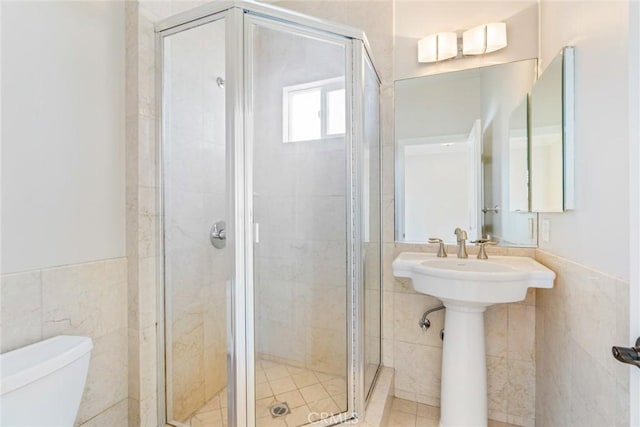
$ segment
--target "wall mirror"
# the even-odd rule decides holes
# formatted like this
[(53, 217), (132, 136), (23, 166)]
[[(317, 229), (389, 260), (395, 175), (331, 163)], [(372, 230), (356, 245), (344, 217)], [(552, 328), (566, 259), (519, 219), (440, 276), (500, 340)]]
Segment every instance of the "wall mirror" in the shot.
[(439, 237), (448, 243), (455, 243), (454, 228), (459, 227), (467, 229), (470, 240), (483, 236), (494, 239), (502, 245), (521, 246), (537, 246), (537, 214), (529, 212), (528, 203), (523, 201), (523, 197), (528, 197), (528, 189), (512, 194), (510, 184), (512, 179), (522, 182), (522, 175), (527, 173), (526, 150), (522, 153), (522, 145), (510, 143), (510, 118), (532, 87), (536, 76), (537, 60), (531, 59), (504, 64), (395, 81), (396, 172), (396, 241), (425, 242), (430, 237)]
[(572, 47), (566, 47), (560, 52), (543, 72), (531, 91), (531, 127), (530, 150), (531, 180), (531, 210), (537, 212), (561, 212), (574, 208), (574, 145), (573, 134), (574, 124), (573, 120), (574, 102), (574, 51)]

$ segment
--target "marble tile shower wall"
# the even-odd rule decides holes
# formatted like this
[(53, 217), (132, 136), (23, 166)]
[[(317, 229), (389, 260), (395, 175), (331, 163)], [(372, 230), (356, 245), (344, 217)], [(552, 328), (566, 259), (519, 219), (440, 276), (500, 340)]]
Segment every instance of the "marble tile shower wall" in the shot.
[(224, 77), (224, 23), (218, 22), (172, 36), (166, 57), (167, 107), (167, 142), (165, 150), (165, 290), (167, 297), (167, 336), (172, 341), (167, 346), (167, 385), (170, 392), (172, 418), (184, 421), (226, 386), (226, 281), (229, 276), (229, 250), (213, 248), (207, 233), (213, 222), (225, 218), (226, 210), (224, 110), (224, 91), (216, 83), (216, 77)]
[(343, 50), (339, 46), (259, 27), (255, 34), (254, 73), (259, 79), (254, 84), (253, 108), (254, 116), (254, 216), (260, 227), (260, 241), (254, 246), (256, 327), (256, 350), (260, 357), (332, 374), (345, 375), (346, 345), (346, 202), (345, 193), (346, 155), (343, 138), (283, 143), (282, 120), (282, 89), (287, 86), (333, 78), (344, 74)]
[(119, 258), (4, 275), (0, 279), (1, 344), (0, 351), (5, 352), (61, 334), (89, 336), (93, 339), (93, 347), (86, 386), (75, 425), (90, 426), (127, 425), (128, 412), (127, 301), (127, 258)]
[[(275, 140), (282, 146), (280, 150), (268, 143), (256, 149), (260, 154), (291, 151), (291, 161), (282, 162), (286, 165), (261, 176), (268, 180), (256, 180), (255, 215), (260, 227), (260, 242), (255, 247), (256, 299), (256, 349), (262, 357), (329, 373), (344, 374), (346, 351), (346, 268), (345, 263), (346, 245), (344, 240), (346, 211), (344, 192), (344, 149), (339, 141), (323, 141), (283, 144)], [(325, 171), (335, 171), (335, 176), (327, 178), (326, 186), (319, 185), (325, 175)], [(279, 179), (296, 185), (270, 185)], [(317, 147), (304, 144), (325, 144), (319, 153)], [(319, 187), (331, 193), (322, 195)], [(273, 168), (267, 163), (264, 167)]]
[(537, 295), (536, 336), (537, 371), (542, 374), (536, 377), (536, 424), (540, 426), (629, 426), (629, 366), (618, 363), (611, 355), (611, 346), (627, 342), (629, 338), (629, 281), (607, 275), (543, 251), (537, 250), (536, 259), (556, 272), (557, 276), (554, 289), (539, 290)]

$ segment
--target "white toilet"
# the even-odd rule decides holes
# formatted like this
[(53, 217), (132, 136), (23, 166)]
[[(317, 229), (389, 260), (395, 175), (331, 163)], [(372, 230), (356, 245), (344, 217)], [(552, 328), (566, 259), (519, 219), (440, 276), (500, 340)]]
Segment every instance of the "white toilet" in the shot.
[(53, 338), (0, 355), (0, 426), (7, 427), (38, 426), (72, 427), (75, 421), (86, 381), (92, 347), (91, 338), (76, 336), (58, 336)]

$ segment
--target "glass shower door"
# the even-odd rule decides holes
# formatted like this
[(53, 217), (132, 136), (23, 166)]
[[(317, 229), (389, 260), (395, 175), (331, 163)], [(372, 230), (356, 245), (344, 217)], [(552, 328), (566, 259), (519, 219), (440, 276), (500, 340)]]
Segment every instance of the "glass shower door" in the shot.
[(253, 262), (255, 410), (256, 425), (301, 426), (345, 412), (348, 408), (349, 313), (348, 306), (348, 261), (347, 220), (349, 216), (349, 123), (347, 119), (348, 91), (346, 66), (349, 50), (346, 39), (326, 36), (251, 17), (245, 34), (249, 75), (246, 81), (249, 93), (248, 151), (250, 158), (251, 187), (254, 233)]
[(225, 19), (180, 29), (162, 38), (163, 62), (163, 145), (162, 158), (164, 257), (165, 355), (166, 417), (168, 423), (175, 425), (226, 425), (227, 403), (227, 292), (232, 256), (221, 231), (228, 218), (225, 133)]

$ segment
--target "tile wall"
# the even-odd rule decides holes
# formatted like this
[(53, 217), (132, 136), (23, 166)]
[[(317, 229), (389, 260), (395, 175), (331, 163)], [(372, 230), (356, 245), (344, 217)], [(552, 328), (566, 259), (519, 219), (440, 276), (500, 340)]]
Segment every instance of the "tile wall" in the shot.
[(86, 386), (75, 425), (96, 426), (126, 424), (128, 407), (127, 304), (127, 258), (112, 259), (5, 275), (0, 278), (1, 345), (0, 351), (4, 353), (58, 335), (79, 335), (92, 337), (93, 345)]
[(157, 426), (158, 401), (157, 396), (158, 377), (157, 330), (157, 315), (156, 271), (159, 260), (156, 256), (156, 232), (158, 217), (157, 200), (155, 128), (156, 129), (154, 58), (155, 43), (152, 22), (138, 2), (125, 2), (126, 28), (126, 96), (125, 101), (126, 127), (126, 218), (128, 273), (128, 320), (129, 396), (128, 414), (129, 426)]
[(629, 426), (629, 367), (618, 362), (611, 356), (611, 347), (615, 345), (627, 345), (629, 338), (629, 281), (605, 274), (541, 250), (535, 253), (537, 260), (557, 273), (554, 289), (539, 290), (537, 295), (536, 316), (536, 358), (537, 371), (542, 373), (536, 377), (536, 424), (540, 426)]

